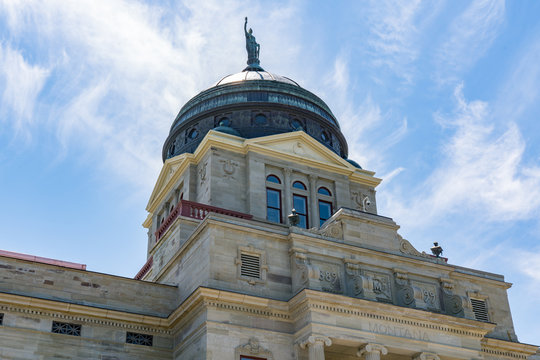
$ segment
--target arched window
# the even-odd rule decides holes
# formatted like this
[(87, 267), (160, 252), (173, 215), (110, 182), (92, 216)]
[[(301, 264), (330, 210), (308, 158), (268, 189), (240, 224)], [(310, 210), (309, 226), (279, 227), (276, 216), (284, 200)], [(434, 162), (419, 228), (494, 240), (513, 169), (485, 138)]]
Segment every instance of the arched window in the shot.
[(275, 183), (277, 184), (281, 184), (281, 182), (279, 178), (277, 176), (273, 175), (268, 175), (266, 179), (267, 182)]
[(305, 190), (307, 189), (305, 185), (301, 182), (299, 181), (295, 181), (293, 184), (293, 188), (299, 189), (301, 190)]
[(324, 187), (320, 187), (317, 192), (318, 196), (318, 202), (319, 218), (320, 222), (319, 226), (323, 226), (321, 225), (332, 216), (333, 210), (332, 202), (331, 193), (328, 189)]
[(267, 220), (277, 223), (282, 223), (282, 212), (281, 189), (281, 181), (277, 176), (273, 175), (268, 175), (266, 179), (266, 189), (267, 211)]
[(320, 187), (318, 190), (318, 194), (329, 196), (331, 196), (331, 192), (326, 188), (324, 187)]
[(307, 229), (309, 227), (308, 212), (308, 204), (307, 189), (303, 182), (298, 181), (294, 181), (292, 185), (293, 189), (293, 207), (299, 216), (299, 222), (298, 226), (302, 227)]

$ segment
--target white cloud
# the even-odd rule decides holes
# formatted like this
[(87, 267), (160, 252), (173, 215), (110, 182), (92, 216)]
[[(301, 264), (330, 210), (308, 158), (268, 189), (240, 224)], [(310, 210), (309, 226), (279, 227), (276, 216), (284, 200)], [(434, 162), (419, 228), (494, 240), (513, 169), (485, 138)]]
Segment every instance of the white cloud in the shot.
[[(251, 16), (264, 26), (259, 27), (250, 22), (256, 34), (265, 34), (269, 42), (279, 42), (279, 35), (272, 28), (288, 28), (296, 7), (285, 4), (278, 10), (268, 12), (263, 5), (251, 5), (247, 14), (243, 1), (208, 1), (197, 3), (177, 3), (175, 9), (123, 0), (65, 2), (52, 0), (45, 2), (0, 5), (0, 18), (4, 15), (14, 41), (23, 33), (30, 34), (40, 61), (45, 64), (35, 68), (34, 75), (40, 74), (38, 70), (50, 64), (55, 69), (50, 102), (46, 104), (48, 112), (44, 117), (52, 131), (57, 133), (65, 152), (79, 151), (108, 175), (113, 175), (123, 183), (129, 183), (138, 188), (141, 196), (147, 196), (161, 165), (161, 148), (175, 115), (188, 99), (218, 81), (221, 75), (243, 70), (245, 58), (243, 20), (245, 15)], [(26, 117), (32, 106), (15, 103)], [(36, 94), (41, 87), (27, 88), (28, 95)], [(22, 102), (23, 97), (14, 94), (6, 98)], [(289, 42), (292, 49), (296, 46), (294, 42)]]
[(420, 39), (423, 30), (437, 15), (441, 9), (444, 2), (430, 3), (422, 0), (404, 1), (385, 0), (381, 1), (373, 1), (368, 9), (368, 26), (371, 34), (367, 40), (370, 49), (369, 53), (375, 66), (387, 67), (396, 76), (403, 79), (407, 83), (412, 83), (415, 71), (414, 64), (419, 55), (421, 44)]
[(501, 134), (490, 121), (490, 114), (488, 104), (481, 101), (467, 102), (462, 93), (462, 87), (458, 86), (455, 91), (456, 109), (452, 117), (439, 119), (440, 123), (455, 131), (443, 149), (440, 164), (427, 179), (410, 193), (411, 199), (400, 201), (400, 196), (395, 194), (383, 196), (388, 208), (392, 208), (399, 219), (408, 226), (421, 226), (431, 223), (445, 214), (466, 212), (478, 214), (479, 218), (496, 221), (527, 219), (537, 214), (540, 208), (540, 167), (523, 165), (522, 160), (525, 149), (525, 144), (518, 127), (515, 123), (510, 123)]
[[(537, 106), (540, 93), (538, 84), (540, 81), (540, 68), (538, 64), (540, 57), (540, 34), (536, 34), (536, 38), (531, 41), (524, 41), (525, 45), (523, 49), (516, 54), (515, 61), (512, 61), (512, 67), (504, 84), (500, 89), (494, 113), (503, 121), (507, 121), (507, 119), (518, 119), (532, 106)], [(537, 122), (537, 119), (532, 120)]]
[(21, 53), (13, 49), (8, 45), (4, 46), (0, 43), (0, 89), (2, 94), (0, 110), (1, 120), (4, 122), (11, 122), (16, 134), (21, 134), (25, 136), (29, 135), (27, 127), (34, 122), (33, 114), (37, 97), (42, 89), (49, 74), (49, 70), (36, 65), (29, 64), (23, 57)]
[(504, 0), (474, 0), (452, 23), (448, 31), (447, 38), (436, 52), (436, 59), (439, 65), (439, 69), (437, 75), (437, 80), (443, 83), (457, 78), (461, 72), (467, 69), (477, 61), (491, 46), (498, 34), (504, 22), (505, 16), (505, 4)]

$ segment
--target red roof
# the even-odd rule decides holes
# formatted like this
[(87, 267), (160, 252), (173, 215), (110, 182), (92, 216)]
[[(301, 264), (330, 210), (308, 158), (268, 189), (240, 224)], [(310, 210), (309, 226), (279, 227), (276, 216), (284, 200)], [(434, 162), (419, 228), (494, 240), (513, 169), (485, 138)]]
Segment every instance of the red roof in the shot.
[(32, 255), (24, 254), (2, 250), (0, 250), (0, 256), (8, 257), (18, 259), (26, 260), (35, 262), (48, 264), (65, 267), (81, 270), (86, 270), (86, 265), (82, 264), (53, 259), (36, 256)]

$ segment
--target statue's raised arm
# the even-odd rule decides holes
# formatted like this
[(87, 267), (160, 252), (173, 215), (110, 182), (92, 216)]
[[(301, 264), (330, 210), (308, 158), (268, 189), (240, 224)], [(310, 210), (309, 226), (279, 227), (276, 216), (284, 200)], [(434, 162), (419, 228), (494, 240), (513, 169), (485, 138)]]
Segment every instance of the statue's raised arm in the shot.
[(259, 64), (260, 64), (259, 58), (260, 46), (256, 41), (256, 39), (251, 28), (247, 31), (247, 23), (248, 19), (246, 16), (245, 19), (244, 28), (246, 40), (246, 48), (248, 55), (248, 62), (247, 60), (248, 67), (244, 70), (256, 70), (261, 71), (262, 69)]

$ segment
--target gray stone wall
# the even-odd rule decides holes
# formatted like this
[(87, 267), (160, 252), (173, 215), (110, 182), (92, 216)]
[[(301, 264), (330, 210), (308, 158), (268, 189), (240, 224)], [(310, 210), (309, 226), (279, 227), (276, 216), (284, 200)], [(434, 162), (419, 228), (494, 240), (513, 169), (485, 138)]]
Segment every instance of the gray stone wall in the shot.
[(0, 256), (0, 271), (1, 277), (0, 292), (15, 294), (70, 303), (158, 316), (168, 316), (178, 304), (176, 287), (130, 279), (121, 277), (33, 262), (9, 258)]

